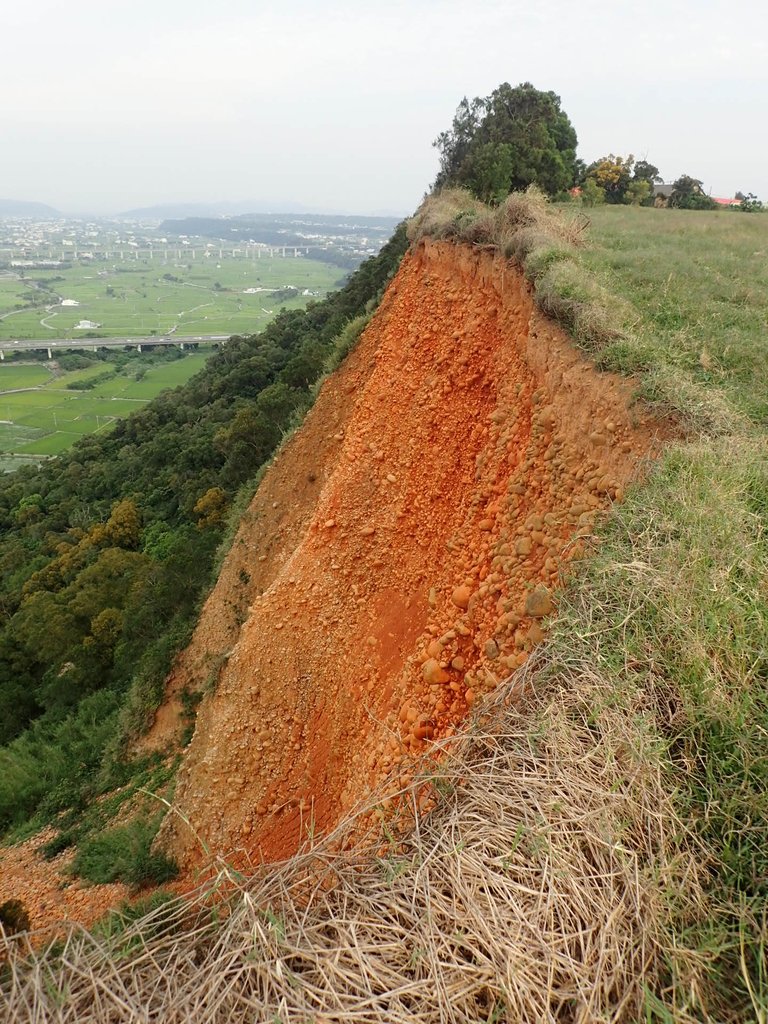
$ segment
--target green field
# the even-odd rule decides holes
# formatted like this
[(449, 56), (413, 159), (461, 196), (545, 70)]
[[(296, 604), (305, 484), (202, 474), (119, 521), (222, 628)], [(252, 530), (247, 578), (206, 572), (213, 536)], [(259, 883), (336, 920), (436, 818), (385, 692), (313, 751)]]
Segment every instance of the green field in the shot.
[[(335, 287), (343, 273), (335, 266), (301, 257), (213, 258), (186, 263), (160, 260), (92, 261), (61, 270), (25, 272), (24, 277), (7, 271), (0, 276), (0, 339), (37, 339), (163, 335), (172, 330), (179, 338), (193, 334), (251, 334), (262, 330), (281, 308), (298, 309)], [(45, 364), (0, 362), (0, 452), (3, 472), (21, 465), (31, 457), (58, 455), (84, 434), (108, 429), (112, 423), (154, 398), (161, 390), (182, 384), (200, 368), (210, 353), (210, 349), (175, 361), (132, 361), (119, 372), (115, 363), (96, 362), (91, 368), (63, 374)], [(73, 390), (67, 385), (108, 373), (114, 376), (88, 390)], [(81, 319), (100, 324), (96, 330), (76, 330)], [(294, 297), (274, 293), (289, 287), (298, 290)], [(77, 306), (61, 306), (61, 298), (77, 301)], [(147, 371), (135, 379), (140, 365)], [(246, 295), (248, 289), (262, 289)]]
[[(61, 270), (24, 271), (24, 278), (7, 270), (0, 278), (0, 339), (82, 338), (90, 333), (75, 326), (83, 319), (100, 325), (94, 332), (103, 337), (162, 335), (172, 329), (179, 335), (253, 333), (263, 328), (279, 308), (302, 308), (310, 297), (320, 297), (336, 285), (344, 273), (337, 267), (304, 257), (210, 258), (188, 262), (159, 260), (92, 261)], [(294, 287), (300, 294), (293, 298), (274, 297), (273, 290)], [(79, 306), (62, 306), (61, 299), (77, 301)], [(249, 295), (248, 289), (266, 289)]]
[(691, 377), (700, 387), (718, 385), (741, 412), (766, 422), (768, 411), (768, 215), (745, 215), (731, 211), (704, 212), (604, 205), (590, 210), (591, 244), (583, 253), (582, 261), (602, 279), (608, 289), (629, 301), (643, 316), (633, 329), (641, 344), (626, 349), (626, 362), (619, 368), (633, 371), (633, 357), (643, 369), (648, 362), (664, 364)]
[[(64, 451), (82, 435), (107, 430), (115, 421), (142, 407), (163, 390), (184, 383), (204, 365), (212, 350), (199, 352), (192, 352), (174, 361), (158, 361), (156, 356), (133, 358), (123, 367), (101, 361), (88, 368), (61, 373), (40, 364), (0, 364), (0, 452), (4, 457), (1, 466), (4, 472), (26, 463), (29, 456), (52, 456)], [(89, 388), (77, 389), (76, 385), (82, 385), (101, 377), (107, 378)], [(21, 387), (34, 388), (26, 391), (13, 390)]]
[[(651, 794), (654, 772), (661, 784), (655, 801), (670, 843), (656, 846), (649, 876), (661, 899), (660, 940), (667, 950), (661, 984), (649, 995), (644, 1020), (658, 1024), (675, 1021), (768, 1021), (768, 655), (768, 216), (720, 211), (706, 212), (607, 207), (590, 210), (589, 244), (579, 258), (600, 285), (627, 304), (622, 334), (592, 351), (599, 364), (634, 374), (641, 394), (677, 419), (682, 437), (665, 452), (645, 485), (634, 490), (603, 532), (600, 544), (561, 607), (557, 655), (595, 666), (602, 682), (588, 696), (593, 708), (592, 728), (603, 728), (637, 751), (638, 793)], [(608, 725), (610, 703), (623, 714)]]
[(36, 387), (48, 383), (51, 379), (51, 372), (43, 365), (31, 363), (12, 364), (5, 362), (0, 365), (0, 391), (6, 391), (17, 389)]

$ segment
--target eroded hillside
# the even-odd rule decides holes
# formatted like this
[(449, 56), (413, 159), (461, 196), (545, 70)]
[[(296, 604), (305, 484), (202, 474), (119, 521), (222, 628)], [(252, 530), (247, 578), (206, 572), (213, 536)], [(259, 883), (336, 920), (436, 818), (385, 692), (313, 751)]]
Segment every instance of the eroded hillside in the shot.
[(149, 743), (162, 747), (176, 724), (181, 690), (206, 690), (176, 789), (177, 814), (168, 815), (159, 840), (188, 869), (201, 861), (204, 848), (247, 862), (290, 855), (308, 830), (327, 830), (386, 776), (403, 783), (432, 740), (452, 735), (474, 702), (520, 665), (544, 635), (568, 561), (579, 553), (597, 511), (619, 498), (654, 443), (658, 427), (630, 403), (627, 383), (594, 371), (561, 332), (534, 308), (529, 286), (508, 262), (488, 251), (424, 240), (405, 258), (374, 319), (339, 372), (327, 382), (306, 421), (266, 474), (207, 604), (190, 647), (180, 660)]

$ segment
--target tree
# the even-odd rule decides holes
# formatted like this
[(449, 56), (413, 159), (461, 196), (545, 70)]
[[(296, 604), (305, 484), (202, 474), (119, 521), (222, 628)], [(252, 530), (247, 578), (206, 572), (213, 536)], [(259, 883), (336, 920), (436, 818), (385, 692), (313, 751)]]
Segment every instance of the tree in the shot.
[(477, 97), (470, 102), (465, 96), (458, 106), (450, 129), (439, 134), (432, 145), (439, 150), (441, 167), (434, 185), (435, 191), (451, 184), (469, 155), (486, 111), (487, 99)]
[(123, 499), (114, 505), (105, 527), (107, 539), (112, 546), (134, 550), (139, 546), (141, 531), (141, 515), (134, 501), (129, 499)]
[(635, 163), (633, 180), (643, 181), (647, 181), (651, 187), (655, 184), (663, 181), (658, 168), (646, 160), (639, 160)]
[(605, 190), (599, 186), (594, 178), (588, 177), (581, 189), (581, 198), (584, 205), (590, 207), (605, 203)]
[(592, 181), (594, 187), (589, 189), (591, 201), (585, 200), (588, 206), (600, 201), (597, 188), (602, 194), (606, 203), (640, 205), (648, 202), (653, 194), (655, 183), (662, 181), (657, 167), (646, 160), (635, 161), (632, 153), (625, 158), (612, 153), (595, 161), (582, 171), (582, 197)]
[(223, 489), (217, 486), (208, 489), (196, 502), (192, 511), (197, 517), (197, 527), (202, 530), (211, 527), (217, 528), (223, 524), (227, 508), (227, 495)]
[(687, 175), (682, 175), (673, 184), (673, 189), (669, 198), (669, 206), (674, 208), (708, 210), (716, 208), (714, 201), (704, 193), (701, 180), (693, 178)]
[(651, 182), (644, 178), (633, 178), (630, 182), (625, 193), (624, 200), (627, 204), (639, 206), (642, 205), (650, 198), (652, 191), (652, 186)]
[(740, 205), (736, 208), (743, 212), (761, 212), (764, 208), (764, 204), (759, 200), (755, 194), (751, 193), (744, 194), (738, 190), (735, 195), (736, 199), (740, 200)]
[(626, 158), (612, 154), (593, 162), (586, 170), (587, 180), (592, 179), (603, 190), (606, 203), (617, 204), (623, 203), (631, 180), (634, 163), (634, 158), (631, 154)]
[(433, 144), (440, 152), (440, 169), (434, 184), (434, 190), (453, 185), (466, 187), (484, 201), (499, 202), (511, 191), (522, 190), (534, 183), (551, 196), (572, 186), (576, 176), (576, 133), (568, 117), (560, 107), (560, 97), (553, 92), (540, 92), (530, 83), (524, 83), (514, 88), (505, 82), (487, 97), (461, 100), (450, 129), (440, 134)]

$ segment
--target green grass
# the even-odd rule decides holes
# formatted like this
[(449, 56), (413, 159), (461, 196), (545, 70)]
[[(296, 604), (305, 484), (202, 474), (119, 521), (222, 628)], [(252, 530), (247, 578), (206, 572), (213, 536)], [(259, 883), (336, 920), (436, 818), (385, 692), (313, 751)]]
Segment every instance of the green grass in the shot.
[[(183, 262), (152, 260), (99, 261), (56, 271), (27, 272), (25, 280), (0, 276), (0, 339), (82, 338), (86, 332), (75, 329), (83, 318), (99, 324), (98, 335), (105, 337), (160, 335), (175, 327), (177, 335), (255, 333), (266, 325), (281, 306), (302, 309), (308, 298), (302, 295), (292, 299), (274, 300), (269, 291), (246, 295), (247, 288), (281, 289), (289, 286), (321, 296), (335, 286), (342, 274), (338, 267), (306, 258), (212, 258)], [(76, 307), (64, 307), (58, 304), (58, 296), (81, 303)], [(34, 289), (34, 280), (50, 281), (50, 290)], [(35, 302), (34, 308), (17, 310), (16, 305)]]
[(137, 887), (149, 884), (162, 884), (177, 876), (178, 868), (170, 859), (159, 853), (152, 853), (151, 846), (159, 826), (162, 815), (155, 814), (151, 819), (137, 818), (129, 824), (116, 826), (93, 834), (79, 843), (72, 867), (73, 873), (99, 885), (119, 881)]
[(683, 826), (673, 838), (682, 878), (666, 890), (670, 947), (665, 988), (649, 997), (648, 1020), (767, 1021), (768, 1009), (768, 742), (768, 303), (768, 218), (723, 212), (706, 213), (605, 207), (591, 212), (591, 243), (580, 258), (599, 283), (630, 303), (635, 320), (624, 344), (609, 345), (596, 356), (614, 369), (640, 372), (640, 391), (678, 413), (693, 431), (687, 443), (669, 448), (646, 485), (615, 511), (596, 556), (586, 564), (571, 594), (575, 610), (561, 619), (560, 642), (601, 667), (619, 701), (643, 687), (656, 732), (659, 760)]
[(608, 289), (629, 301), (641, 316), (630, 344), (621, 341), (602, 354), (602, 362), (616, 369), (633, 371), (639, 367), (665, 369), (669, 389), (682, 373), (697, 388), (715, 386), (723, 392), (734, 409), (760, 423), (768, 423), (768, 216), (739, 214), (732, 211), (705, 212), (621, 207), (590, 209), (591, 243), (581, 256), (584, 266), (598, 275)]

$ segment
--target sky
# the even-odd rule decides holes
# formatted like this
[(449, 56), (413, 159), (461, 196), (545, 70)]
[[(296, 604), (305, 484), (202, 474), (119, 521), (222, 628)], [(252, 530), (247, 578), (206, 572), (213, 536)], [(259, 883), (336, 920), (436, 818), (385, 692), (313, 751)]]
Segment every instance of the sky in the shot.
[(579, 155), (588, 162), (610, 152), (650, 159), (669, 182), (684, 172), (700, 179), (713, 195), (730, 196), (742, 189), (768, 200), (768, 4), (763, 0), (663, 0), (645, 0), (641, 3), (549, 0), (378, 0), (293, 0), (281, 3), (258, 0), (111, 0), (39, 0), (3, 5), (3, 57), (0, 63), (0, 197), (45, 202), (67, 212), (109, 213), (166, 202), (252, 201), (285, 209), (296, 203), (320, 212), (411, 213), (437, 173), (437, 153), (430, 143), (448, 125), (462, 96), (485, 96), (502, 83), (532, 82), (538, 89), (556, 91), (579, 136)]

